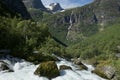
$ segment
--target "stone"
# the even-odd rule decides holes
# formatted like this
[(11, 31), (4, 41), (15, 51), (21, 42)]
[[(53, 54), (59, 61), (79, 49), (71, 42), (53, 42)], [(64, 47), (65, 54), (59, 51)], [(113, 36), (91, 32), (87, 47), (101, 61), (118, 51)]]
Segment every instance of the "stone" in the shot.
[(96, 69), (91, 72), (94, 73), (103, 78), (108, 79), (108, 77), (103, 73), (105, 72), (100, 71), (102, 70)]
[(60, 70), (66, 70), (67, 69), (72, 70), (72, 68), (70, 66), (62, 65), (60, 66)]
[(74, 64), (78, 65), (80, 70), (87, 70), (88, 68), (83, 64), (79, 58), (77, 59), (72, 60)]
[(106, 66), (98, 67), (93, 71), (92, 72), (97, 74), (102, 77), (107, 79), (111, 79), (114, 78), (116, 70), (115, 72), (115, 69), (111, 66), (110, 65)]
[(112, 79), (114, 77), (115, 73), (116, 72), (114, 68), (110, 66), (105, 66), (103, 69), (104, 72), (109, 79)]
[(0, 71), (2, 71), (6, 70), (11, 71), (9, 67), (8, 68), (8, 64), (2, 61), (0, 61)]
[(60, 73), (56, 64), (55, 61), (49, 61), (41, 63), (37, 69), (35, 70), (34, 74), (40, 76), (46, 77), (50, 79), (53, 78), (54, 78), (60, 75)]

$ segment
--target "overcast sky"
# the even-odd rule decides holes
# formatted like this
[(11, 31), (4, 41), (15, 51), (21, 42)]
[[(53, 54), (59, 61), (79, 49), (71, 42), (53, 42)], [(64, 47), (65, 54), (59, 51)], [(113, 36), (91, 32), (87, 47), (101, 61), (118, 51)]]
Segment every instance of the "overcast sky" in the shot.
[(75, 7), (82, 6), (89, 3), (93, 1), (94, 0), (42, 0), (43, 4), (46, 6), (47, 6), (51, 3), (56, 2), (56, 3), (60, 3), (63, 8), (71, 8)]

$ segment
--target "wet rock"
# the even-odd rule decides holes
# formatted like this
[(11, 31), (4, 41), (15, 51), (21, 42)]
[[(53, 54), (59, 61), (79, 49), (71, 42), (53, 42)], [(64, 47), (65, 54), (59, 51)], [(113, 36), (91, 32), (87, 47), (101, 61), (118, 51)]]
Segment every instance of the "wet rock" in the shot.
[(14, 72), (8, 67), (8, 64), (2, 61), (0, 61), (0, 71), (5, 71), (6, 70), (10, 72)]
[(72, 68), (70, 66), (62, 65), (60, 66), (60, 70), (64, 70), (68, 69), (72, 70)]
[(80, 70), (87, 70), (88, 68), (83, 64), (79, 58), (77, 59), (72, 59), (72, 62), (77, 65), (78, 65)]
[(113, 79), (115, 75), (115, 69), (111, 66), (101, 66), (103, 67), (98, 67), (93, 71), (92, 72), (97, 74), (102, 77), (108, 79)]
[(38, 68), (35, 70), (34, 74), (39, 76), (43, 76), (49, 78), (49, 79), (54, 78), (60, 75), (59, 71), (55, 62), (53, 61), (47, 61), (49, 62), (44, 62), (40, 64)]

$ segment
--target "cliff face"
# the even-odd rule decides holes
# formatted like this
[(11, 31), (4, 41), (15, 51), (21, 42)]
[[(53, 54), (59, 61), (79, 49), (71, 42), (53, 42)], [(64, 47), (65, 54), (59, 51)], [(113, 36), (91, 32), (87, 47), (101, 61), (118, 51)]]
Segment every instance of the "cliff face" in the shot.
[(43, 13), (45, 12), (49, 12), (47, 10), (42, 3), (42, 1), (40, 0), (23, 0), (23, 2), (25, 5), (33, 20), (37, 21), (41, 21), (43, 17)]
[(46, 9), (42, 3), (41, 0), (23, 0), (23, 2), (28, 9), (33, 8), (35, 9), (46, 10)]
[(2, 1), (4, 5), (8, 8), (9, 8), (9, 10), (16, 14), (20, 14), (24, 19), (30, 19), (31, 18), (28, 12), (27, 11), (27, 10), (22, 1), (23, 0), (6, 0)]
[[(66, 40), (66, 39), (70, 41), (80, 40), (92, 35), (99, 31), (103, 31), (105, 28), (104, 26), (111, 22), (120, 17), (120, 0), (95, 0), (93, 3), (86, 5), (82, 7), (69, 10), (66, 11), (61, 13), (56, 14), (49, 18), (48, 20), (50, 19), (52, 20), (47, 22), (51, 25), (53, 26), (51, 27), (50, 28), (51, 33), (59, 39), (62, 40)], [(58, 37), (56, 36), (60, 35), (63, 37)]]

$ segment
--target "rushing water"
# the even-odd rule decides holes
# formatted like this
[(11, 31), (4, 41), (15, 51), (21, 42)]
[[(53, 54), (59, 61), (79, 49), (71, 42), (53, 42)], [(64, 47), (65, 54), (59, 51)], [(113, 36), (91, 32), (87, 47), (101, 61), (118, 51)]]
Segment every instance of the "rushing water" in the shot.
[[(0, 72), (0, 80), (48, 80), (47, 78), (43, 77), (39, 77), (35, 75), (34, 76), (34, 72), (38, 66), (20, 59), (11, 57), (9, 56), (6, 57), (1, 59), (0, 60), (1, 60), (9, 64), (10, 68), (14, 70), (14, 72), (6, 72), (4, 71)], [(103, 79), (95, 74), (91, 73), (91, 70), (95, 69), (90, 65), (85, 65), (88, 67), (88, 71), (84, 70), (80, 71), (81, 70), (78, 70), (77, 66), (68, 61), (66, 61), (66, 60), (59, 57), (58, 58), (62, 61), (56, 62), (59, 69), (60, 64), (61, 65), (65, 65), (69, 66), (74, 70), (64, 70), (60, 71), (60, 76), (57, 77), (52, 79), (53, 80), (106, 80), (104, 79)]]

